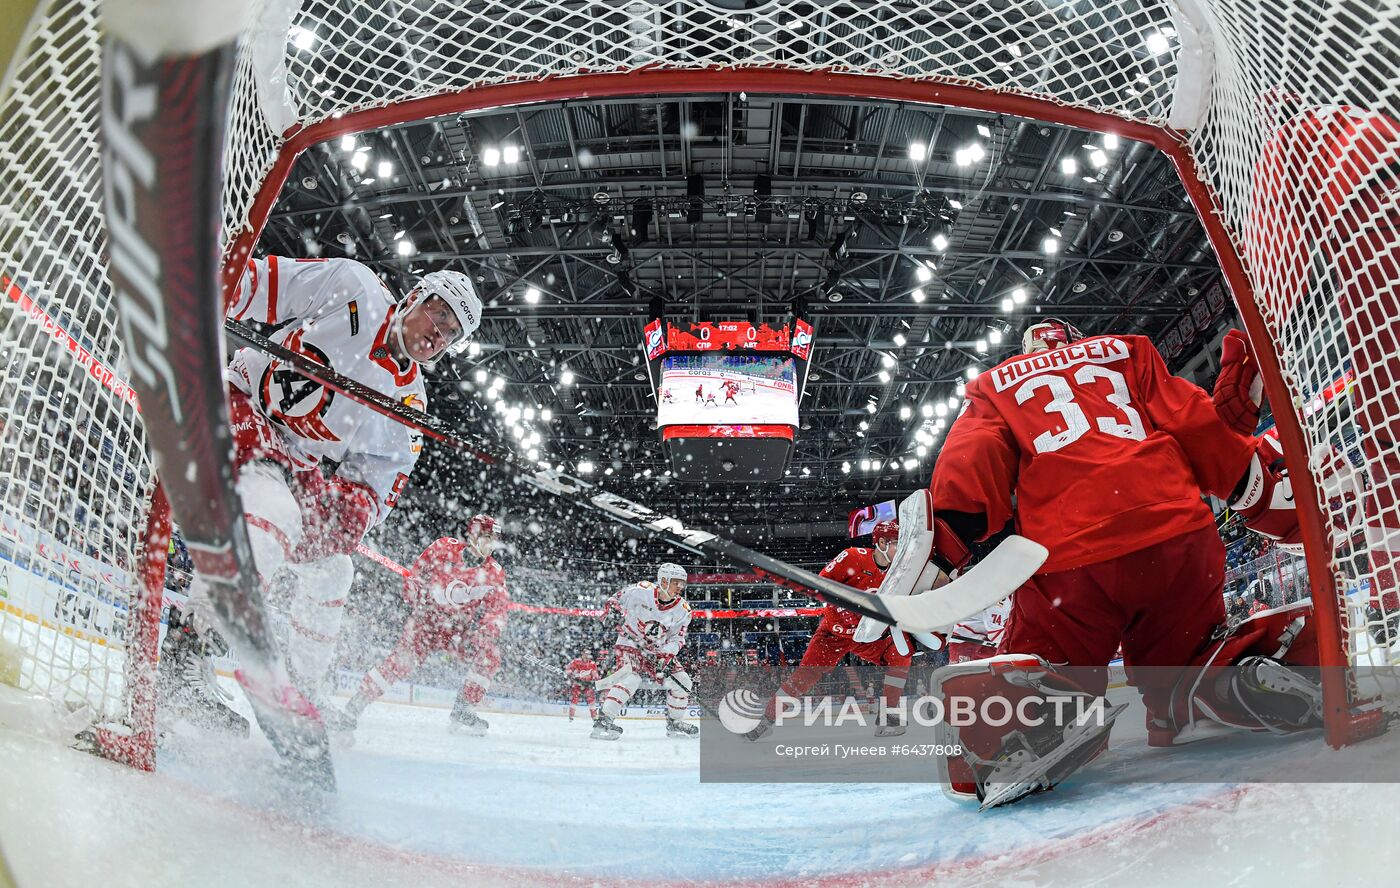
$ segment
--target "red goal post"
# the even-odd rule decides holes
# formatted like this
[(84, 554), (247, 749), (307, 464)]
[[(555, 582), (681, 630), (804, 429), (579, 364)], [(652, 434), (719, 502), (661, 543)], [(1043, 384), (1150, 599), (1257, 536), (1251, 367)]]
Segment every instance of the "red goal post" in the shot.
[[(1150, 144), (1170, 157), (1200, 217), (1255, 345), (1294, 481), (1324, 657), (1329, 742), (1340, 745), (1381, 729), (1381, 711), (1400, 707), (1398, 656), (1367, 633), (1400, 616), (1387, 552), (1400, 545), (1400, 497), (1393, 497), (1389, 416), (1400, 416), (1387, 359), (1364, 342), (1368, 322), (1388, 340), (1400, 306), (1385, 228), (1396, 212), (1386, 170), (1397, 163), (1397, 145), (1374, 119), (1347, 127), (1316, 109), (1341, 107), (1396, 118), (1400, 44), (1395, 15), (1322, 0), (1024, 0), (932, 2), (776, 0), (739, 11), (708, 0), (612, 2), (431, 2), (380, 8), (267, 0), (245, 34), (231, 99), (225, 192), (226, 285), (239, 274), (299, 153), (326, 139), (437, 115), (564, 99), (733, 92), (814, 95), (964, 107), (1107, 132)], [(0, 182), (0, 218), (20, 220), (11, 233), (0, 233), (0, 271), (36, 292), (64, 319), (74, 318), (121, 365), (105, 269), (98, 151), (97, 0), (47, 0), (26, 34), (0, 106), (0, 145), (12, 174)], [(112, 412), (111, 396), (73, 372), (70, 356), (12, 311), (0, 316), (0, 342), (20, 356), (0, 382), (0, 410), (32, 398), (38, 384), (110, 423), (140, 470), (132, 494), (93, 496), (81, 511), (106, 510), (126, 529), (125, 559), (140, 560), (153, 494), (138, 417)], [(34, 454), (26, 419), (8, 456), (24, 462), (23, 484), (66, 478), (72, 457)], [(1347, 369), (1356, 376), (1348, 396), (1326, 410), (1311, 410), (1313, 395)], [(0, 464), (0, 514), (18, 477)], [(1339, 489), (1337, 453), (1356, 467)], [(68, 655), (25, 648), (31, 661)], [(72, 700), (61, 681), (43, 692)], [(127, 658), (123, 671), (154, 658)]]

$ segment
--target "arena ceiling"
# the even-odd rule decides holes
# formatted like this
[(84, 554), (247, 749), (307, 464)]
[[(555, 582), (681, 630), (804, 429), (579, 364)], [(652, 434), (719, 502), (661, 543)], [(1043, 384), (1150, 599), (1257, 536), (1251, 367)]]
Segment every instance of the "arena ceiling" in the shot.
[[(430, 372), (431, 411), (574, 474), (584, 471), (611, 490), (806, 564), (820, 563), (840, 544), (848, 511), (926, 484), (943, 428), (969, 369), (990, 367), (1017, 347), (1022, 327), (1039, 315), (1061, 316), (1089, 332), (1143, 333), (1160, 340), (1221, 277), (1215, 259), (1168, 159), (1146, 145), (1060, 126), (936, 106), (789, 96), (699, 93), (683, 97), (558, 102), (417, 121), (316, 145), (299, 159), (262, 236), (261, 251), (294, 256), (350, 256), (369, 264), (402, 293), (427, 271), (450, 267), (473, 275), (488, 302), (476, 349)], [(816, 327), (816, 344), (790, 476), (772, 484), (681, 483), (669, 478), (640, 347), (643, 325), (659, 305), (668, 319), (781, 322), (800, 310)], [(491, 499), (527, 518), (533, 498), (517, 486), (485, 492), (475, 466), (432, 446), (414, 478), (420, 507), (442, 515)]]

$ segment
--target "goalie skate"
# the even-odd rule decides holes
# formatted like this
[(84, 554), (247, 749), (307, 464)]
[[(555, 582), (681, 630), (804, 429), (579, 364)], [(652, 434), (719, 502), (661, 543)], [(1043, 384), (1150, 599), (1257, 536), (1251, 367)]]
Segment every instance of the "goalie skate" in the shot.
[(1059, 736), (1047, 733), (1043, 735), (1016, 733), (995, 762), (985, 763), (991, 767), (976, 767), (981, 811), (1017, 801), (1033, 793), (1050, 789), (1097, 755), (1115, 720), (1127, 706), (1105, 706), (1103, 723), (1071, 722)]

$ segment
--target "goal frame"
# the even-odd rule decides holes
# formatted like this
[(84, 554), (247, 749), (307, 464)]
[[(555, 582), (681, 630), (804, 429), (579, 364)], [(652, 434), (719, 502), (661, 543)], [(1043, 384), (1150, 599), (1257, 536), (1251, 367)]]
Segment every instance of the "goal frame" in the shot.
[(297, 158), (311, 146), (341, 136), (443, 115), (555, 101), (730, 92), (857, 98), (963, 108), (1114, 134), (1151, 145), (1170, 159), (1213, 249), (1250, 338), (1274, 416), (1293, 487), (1305, 553), (1319, 647), (1326, 741), (1337, 748), (1383, 732), (1386, 718), (1380, 710), (1357, 711), (1348, 674), (1350, 665), (1341, 615), (1346, 596), (1329, 569), (1332, 551), (1331, 532), (1320, 507), (1317, 484), (1308, 467), (1309, 446), (1283, 377), (1279, 356), (1237, 249), (1223, 223), (1220, 199), (1199, 173), (1195, 157), (1183, 133), (1166, 127), (966, 83), (916, 81), (875, 74), (754, 67), (750, 68), (645, 69), (626, 72), (584, 74), (480, 86), (357, 111), (287, 130), (276, 158), (253, 199), (243, 228), (226, 247), (223, 285), (226, 299), (238, 280)]

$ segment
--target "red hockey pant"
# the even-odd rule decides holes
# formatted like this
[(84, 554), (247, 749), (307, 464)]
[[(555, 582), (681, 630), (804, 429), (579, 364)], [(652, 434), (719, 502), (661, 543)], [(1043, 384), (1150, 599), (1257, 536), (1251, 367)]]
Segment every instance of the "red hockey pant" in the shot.
[(585, 695), (591, 717), (596, 712), (596, 696), (593, 684), (573, 683), (571, 686), (569, 712), (570, 719), (574, 716), (576, 705), (581, 696)]
[(1226, 621), (1223, 599), (1224, 547), (1214, 527), (1207, 527), (1104, 562), (1036, 577), (1014, 593), (1012, 616), (999, 652), (1035, 654), (1054, 664), (1088, 692), (1103, 694), (1107, 684), (1107, 666), (1121, 643), (1131, 682), (1142, 692), (1150, 717), (1167, 711), (1173, 684), (1180, 673), (1207, 642), (1213, 629)]
[[(909, 653), (902, 655), (895, 649), (893, 639), (887, 634), (875, 642), (855, 643), (850, 634), (836, 632), (824, 619), (812, 637), (799, 665), (781, 685), (782, 692), (793, 698), (801, 698), (849, 652), (868, 662), (886, 667), (883, 689), (883, 698), (887, 707), (897, 706), (903, 694), (911, 660)], [(777, 701), (776, 697), (767, 704), (766, 715), (771, 720), (776, 719)]]

